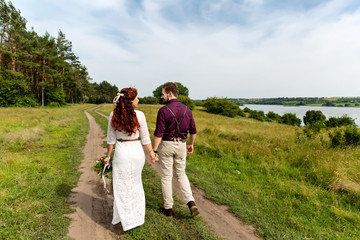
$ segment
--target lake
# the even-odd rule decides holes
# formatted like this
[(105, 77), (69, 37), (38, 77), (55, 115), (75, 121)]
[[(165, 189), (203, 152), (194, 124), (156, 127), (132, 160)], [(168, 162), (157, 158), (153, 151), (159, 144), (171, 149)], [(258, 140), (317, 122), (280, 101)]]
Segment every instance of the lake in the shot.
[(346, 114), (353, 119), (354, 119), (357, 126), (360, 126), (360, 108), (352, 107), (333, 107), (311, 106), (295, 106), (273, 105), (268, 105), (248, 104), (239, 107), (243, 110), (246, 106), (250, 109), (258, 111), (262, 111), (266, 114), (270, 111), (274, 112), (280, 115), (287, 113), (297, 114), (295, 115), (301, 119), (303, 126), (303, 118), (308, 110), (320, 110), (327, 118), (332, 117), (340, 117)]

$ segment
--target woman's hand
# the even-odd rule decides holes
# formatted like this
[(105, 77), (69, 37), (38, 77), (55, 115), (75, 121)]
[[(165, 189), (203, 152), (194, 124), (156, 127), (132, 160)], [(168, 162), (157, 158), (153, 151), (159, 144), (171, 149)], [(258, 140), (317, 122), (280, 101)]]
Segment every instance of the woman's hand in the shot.
[(110, 158), (109, 156), (106, 156), (103, 161), (105, 164), (108, 164), (108, 162)]
[(159, 160), (158, 157), (158, 155), (153, 151), (152, 151), (148, 154), (150, 155), (150, 159), (151, 163), (154, 163)]

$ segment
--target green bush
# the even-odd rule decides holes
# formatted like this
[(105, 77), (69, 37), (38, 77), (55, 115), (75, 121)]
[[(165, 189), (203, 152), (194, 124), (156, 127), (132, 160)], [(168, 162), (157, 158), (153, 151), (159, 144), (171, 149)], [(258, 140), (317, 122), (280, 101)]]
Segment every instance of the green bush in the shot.
[(242, 117), (246, 117), (246, 115), (244, 111), (240, 109), (240, 106), (238, 109), (238, 115)]
[(194, 102), (196, 106), (203, 106), (204, 105), (204, 101), (196, 100)]
[(25, 96), (18, 96), (14, 98), (13, 103), (14, 101), (13, 106), (18, 107), (34, 107), (39, 106), (39, 104), (36, 99), (32, 96), (31, 95), (27, 95)]
[(267, 113), (266, 116), (268, 118), (274, 121), (279, 122), (281, 121), (281, 116), (278, 114), (271, 111)]
[(139, 103), (142, 104), (157, 104), (159, 103), (157, 98), (156, 97), (148, 96), (147, 97), (141, 98), (139, 98)]
[(331, 117), (327, 120), (325, 122), (326, 127), (332, 128), (337, 127), (348, 126), (352, 126), (356, 127), (355, 120), (350, 117), (346, 115), (341, 116), (343, 117)]
[(57, 102), (49, 102), (51, 103), (47, 104), (47, 107), (56, 108), (61, 107), (61, 105)]
[(344, 141), (343, 136), (341, 129), (337, 128), (332, 132), (329, 132), (330, 142), (331, 140), (331, 146), (334, 147), (342, 146), (344, 145)]
[(345, 129), (344, 133), (345, 143), (346, 146), (355, 146), (360, 145), (360, 134), (356, 127), (350, 126), (349, 126)]
[(281, 119), (280, 123), (281, 123), (294, 126), (300, 126), (301, 122), (301, 118), (300, 120), (295, 114), (287, 113), (285, 114), (281, 117)]
[(304, 123), (307, 127), (309, 125), (313, 125), (317, 122), (324, 122), (326, 119), (325, 115), (320, 111), (313, 110), (308, 110), (303, 118)]
[(261, 121), (263, 121), (267, 120), (267, 119), (263, 111), (256, 111), (254, 110), (250, 112), (249, 118), (251, 118)]
[(45, 89), (44, 97), (45, 105), (49, 105), (51, 103), (57, 103), (61, 106), (66, 105), (66, 101), (65, 98), (66, 96), (63, 90), (59, 88), (47, 87)]
[(183, 103), (185, 105), (192, 110), (195, 108), (195, 103), (187, 96), (183, 95), (179, 95), (178, 98), (179, 102)]
[(246, 107), (242, 110), (246, 113), (249, 113), (253, 111), (247, 107)]
[(233, 103), (227, 99), (219, 99), (214, 97), (212, 98), (205, 99), (204, 106), (208, 112), (216, 114), (218, 114), (230, 117), (234, 117), (238, 115), (239, 113), (239, 107), (238, 105)]
[[(0, 106), (4, 107), (11, 106), (15, 104), (18, 106), (26, 106), (31, 102), (35, 102), (32, 100), (30, 100), (31, 96), (25, 98), (24, 96), (28, 96), (30, 93), (29, 87), (27, 86), (26, 81), (22, 78), (17, 80), (15, 75), (19, 74), (15, 72), (8, 73), (7, 71), (0, 71)], [(22, 76), (17, 76), (20, 77)]]
[(352, 126), (347, 126), (349, 127), (336, 128), (333, 132), (329, 131), (329, 135), (331, 142), (331, 147), (335, 147), (357, 146), (360, 145), (360, 133), (356, 127)]

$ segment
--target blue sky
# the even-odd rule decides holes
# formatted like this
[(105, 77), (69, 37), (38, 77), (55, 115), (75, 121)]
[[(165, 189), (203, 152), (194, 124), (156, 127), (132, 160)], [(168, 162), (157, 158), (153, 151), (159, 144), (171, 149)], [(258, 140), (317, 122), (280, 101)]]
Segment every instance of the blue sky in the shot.
[(135, 85), (141, 97), (150, 96), (156, 87), (168, 81), (180, 82), (189, 88), (191, 99), (204, 99), (208, 97), (229, 97), (247, 98), (270, 97), (311, 97), (360, 96), (360, 2), (356, 0), (218, 0), (160, 0), (156, 1), (86, 0), (15, 0), (11, 2), (21, 11), (28, 22), (28, 28), (33, 27), (38, 34), (42, 35), (47, 31), (56, 38), (59, 28), (73, 44), (73, 50), (87, 68), (94, 82), (100, 82), (105, 80), (121, 88)]

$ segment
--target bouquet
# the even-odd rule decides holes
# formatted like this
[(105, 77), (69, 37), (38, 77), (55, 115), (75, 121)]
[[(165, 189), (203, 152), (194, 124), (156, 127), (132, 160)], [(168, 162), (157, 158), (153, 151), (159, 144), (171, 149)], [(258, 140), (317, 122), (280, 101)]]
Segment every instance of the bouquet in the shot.
[(96, 161), (92, 168), (100, 177), (101, 178), (106, 177), (110, 179), (112, 178), (112, 174), (111, 176), (112, 171), (112, 167), (110, 159), (110, 157), (107, 164), (105, 164), (104, 159), (104, 157), (101, 157), (100, 159)]

